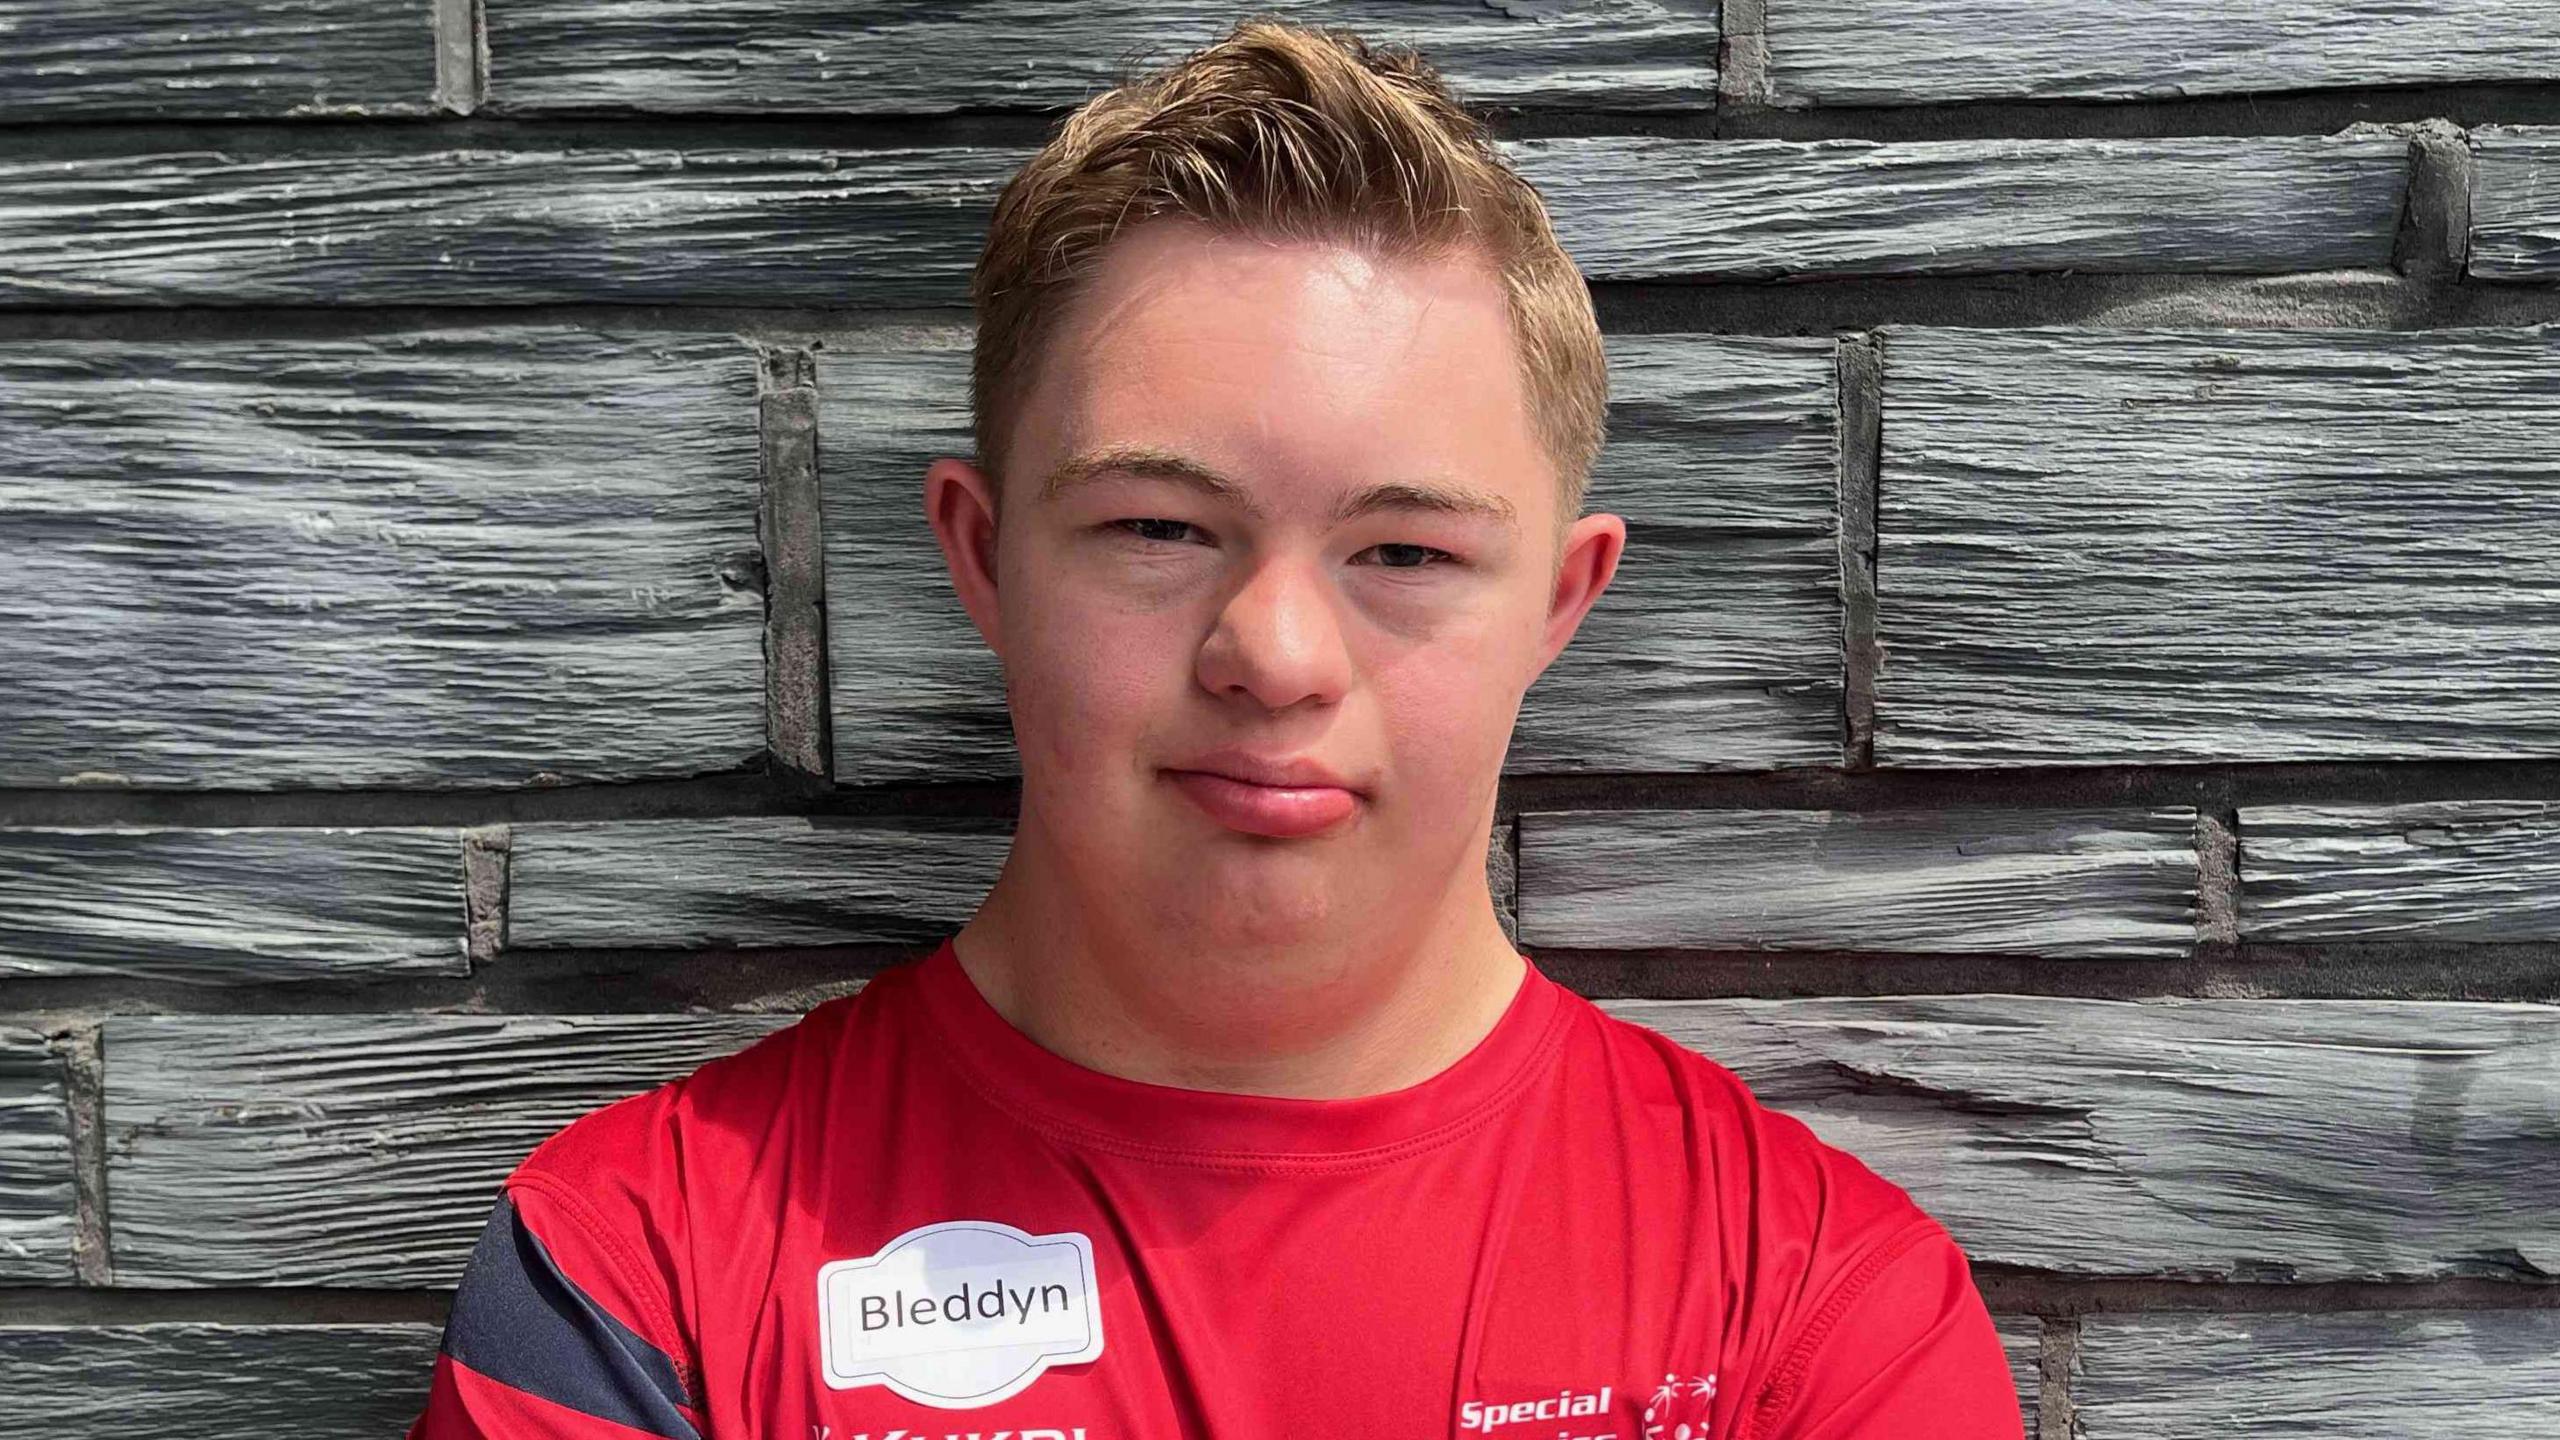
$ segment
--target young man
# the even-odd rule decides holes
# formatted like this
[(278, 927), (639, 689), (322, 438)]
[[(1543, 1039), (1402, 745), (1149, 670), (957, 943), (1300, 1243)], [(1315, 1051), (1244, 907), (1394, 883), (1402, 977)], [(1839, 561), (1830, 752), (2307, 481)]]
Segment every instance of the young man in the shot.
[(1503, 935), (1484, 875), (1498, 777), (1520, 700), (1612, 578), (1626, 532), (1618, 516), (1580, 513), (1605, 414), (1604, 356), (1585, 290), (1536, 201), (1422, 64), (1337, 35), (1248, 22), (1212, 49), (1082, 108), (1003, 194), (977, 278), (979, 463), (936, 461), (924, 497), (961, 603), (1003, 663), (1024, 778), (1012, 853), (977, 916), (935, 951), (737, 1054), (568, 1125), (513, 1172), (458, 1292), (416, 1440), (487, 1435), (815, 1440), (867, 1437), (1732, 1437), (1868, 1440), (2022, 1435), (2011, 1378), (1962, 1251), (1903, 1191), (1755, 1100), (1729, 1071), (1597, 1009), (1538, 974)]

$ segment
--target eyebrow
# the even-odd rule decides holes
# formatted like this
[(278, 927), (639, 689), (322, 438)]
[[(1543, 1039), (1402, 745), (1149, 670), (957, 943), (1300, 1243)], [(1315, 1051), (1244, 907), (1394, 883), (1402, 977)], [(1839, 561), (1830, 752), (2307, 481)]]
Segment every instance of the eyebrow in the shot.
[[(1263, 513), (1244, 486), (1213, 468), (1175, 452), (1149, 446), (1111, 445), (1079, 452), (1051, 470), (1037, 497), (1045, 503), (1079, 486), (1113, 475), (1158, 479), (1190, 487), (1259, 519)], [(1380, 511), (1433, 512), (1478, 518), (1517, 529), (1516, 507), (1502, 495), (1440, 480), (1380, 482), (1350, 493), (1335, 508), (1330, 520), (1337, 524)]]

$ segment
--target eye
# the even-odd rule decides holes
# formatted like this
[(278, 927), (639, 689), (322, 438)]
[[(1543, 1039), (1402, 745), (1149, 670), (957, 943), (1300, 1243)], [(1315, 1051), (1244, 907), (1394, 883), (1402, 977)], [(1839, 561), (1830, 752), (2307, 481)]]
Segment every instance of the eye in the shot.
[[(1180, 544), (1187, 533), (1198, 530), (1192, 523), (1158, 517), (1129, 517), (1105, 522), (1103, 529), (1117, 532), (1143, 543)], [(1432, 547), (1409, 543), (1387, 542), (1372, 547), (1361, 554), (1378, 553), (1382, 569), (1421, 570), (1436, 563), (1455, 564), (1458, 558), (1449, 552)]]
[(1432, 562), (1429, 557), (1439, 557), (1440, 561), (1454, 563), (1457, 558), (1448, 552), (1431, 547), (1414, 544), (1388, 542), (1370, 548), (1382, 556), (1385, 569), (1426, 569)]
[[(1122, 531), (1140, 540), (1149, 541), (1177, 542), (1181, 537), (1179, 533), (1193, 528), (1186, 522), (1154, 517), (1134, 517), (1107, 522), (1106, 528)], [(1157, 533), (1168, 530), (1176, 533)]]

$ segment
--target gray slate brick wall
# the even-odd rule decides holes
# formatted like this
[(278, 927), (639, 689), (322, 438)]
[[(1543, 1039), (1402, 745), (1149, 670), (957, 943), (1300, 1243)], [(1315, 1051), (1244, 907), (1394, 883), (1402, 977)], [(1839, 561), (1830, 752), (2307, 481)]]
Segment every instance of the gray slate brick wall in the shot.
[[(1614, 407), (1591, 501), (1630, 522), (1618, 584), (1522, 707), (1486, 864), (1507, 927), (1549, 972), (1707, 1055), (1919, 1196), (1969, 1248), (2038, 1437), (2528, 1435), (2560, 1429), (2551, 1320), (2560, 1291), (2560, 384), (2560, 8), (2537, 0), (2136, 7), (2039, 0), (1287, 1), (1273, 10), (1422, 47), (1545, 195), (1607, 330)], [(499, 1174), (569, 1118), (734, 1049), (956, 928), (1002, 863), (1019, 774), (994, 664), (951, 599), (916, 499), (925, 461), (968, 451), (966, 276), (997, 188), (1067, 106), (1242, 13), (1192, 0), (920, 5), (416, 0), (0, 1), (0, 761), (0, 1435), (378, 1436), (415, 1413), (454, 1276)]]

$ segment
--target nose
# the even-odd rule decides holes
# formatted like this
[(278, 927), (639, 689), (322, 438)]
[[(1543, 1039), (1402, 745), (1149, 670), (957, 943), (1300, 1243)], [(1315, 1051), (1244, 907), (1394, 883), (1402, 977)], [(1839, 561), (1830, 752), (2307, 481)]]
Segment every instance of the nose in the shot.
[(1221, 610), (1198, 655), (1198, 681), (1217, 697), (1248, 696), (1275, 714), (1312, 698), (1320, 707), (1339, 701), (1349, 684), (1350, 662), (1335, 607), (1336, 593), (1315, 562), (1272, 556), (1251, 567)]

